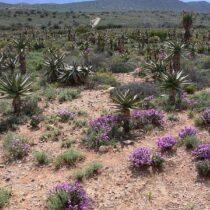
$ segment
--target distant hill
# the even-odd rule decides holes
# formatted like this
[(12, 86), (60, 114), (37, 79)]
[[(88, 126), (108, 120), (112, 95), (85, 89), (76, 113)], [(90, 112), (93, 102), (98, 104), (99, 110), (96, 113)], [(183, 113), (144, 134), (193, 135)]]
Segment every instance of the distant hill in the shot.
[[(184, 10), (191, 11), (206, 13), (210, 13), (210, 3), (204, 1), (200, 2), (188, 2), (188, 3), (177, 0), (97, 0), (93, 1), (89, 1), (73, 3), (63, 4), (45, 4), (23, 5), (20, 6), (24, 7), (37, 8), (41, 8), (49, 10), (66, 11), (72, 11), (70, 10), (77, 11), (94, 12), (109, 11), (114, 11), (145, 10), (149, 10), (172, 11), (180, 11)], [(15, 6), (7, 4), (8, 8), (10, 6)], [(1, 5), (5, 7), (5, 4)], [(21, 5), (16, 5), (17, 7)]]

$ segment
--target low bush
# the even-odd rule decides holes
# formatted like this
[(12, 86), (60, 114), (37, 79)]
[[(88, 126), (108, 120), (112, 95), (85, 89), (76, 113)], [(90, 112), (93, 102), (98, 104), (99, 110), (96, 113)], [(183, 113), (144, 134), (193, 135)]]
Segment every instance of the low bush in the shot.
[(81, 93), (79, 89), (63, 89), (58, 95), (58, 100), (60, 103), (68, 101), (72, 101), (74, 99), (79, 97), (80, 93)]
[(163, 167), (164, 159), (160, 154), (154, 154), (152, 157), (152, 162), (151, 163), (154, 168), (161, 169)]
[(84, 170), (82, 169), (80, 170), (76, 170), (73, 174), (73, 178), (78, 181), (80, 181), (84, 178), (88, 178), (92, 176), (97, 173), (98, 173), (99, 170), (103, 167), (101, 163), (97, 161), (94, 161), (90, 163)]
[(50, 190), (49, 195), (47, 199), (47, 206), (49, 210), (53, 210), (70, 209), (78, 209), (83, 210), (88, 209), (89, 200), (87, 197), (87, 196), (86, 192), (82, 186), (76, 183), (72, 184), (64, 183), (60, 183), (62, 184), (58, 184)]
[(203, 160), (205, 161), (200, 161), (196, 164), (196, 168), (198, 173), (200, 176), (209, 177), (210, 175), (210, 161), (208, 160)]
[(57, 114), (61, 122), (65, 122), (64, 123), (69, 121), (71, 118), (71, 121), (74, 117), (74, 113), (71, 112), (65, 109), (61, 110), (59, 110)]
[(34, 115), (31, 117), (30, 126), (33, 128), (38, 128), (39, 126), (39, 125), (43, 119), (43, 117), (39, 115)]
[(159, 149), (164, 150), (168, 150), (173, 149), (171, 148), (177, 144), (175, 143), (177, 143), (175, 138), (171, 136), (167, 136), (159, 138), (158, 138), (157, 142), (156, 142)]
[(75, 163), (83, 159), (84, 159), (84, 157), (79, 151), (70, 149), (70, 150), (67, 151), (57, 157), (54, 163), (54, 164), (57, 169), (61, 167), (63, 165), (71, 166), (75, 165)]
[(119, 122), (119, 118), (116, 116), (109, 114), (95, 119), (90, 121), (90, 126), (87, 135), (87, 139), (86, 143), (89, 147), (98, 149), (101, 145), (107, 145), (111, 144), (116, 141), (115, 140), (119, 133), (119, 129), (120, 125)]
[(4, 140), (3, 147), (6, 159), (10, 161), (14, 160), (21, 159), (28, 155), (30, 148), (29, 144), (28, 144), (26, 139), (22, 137), (16, 135), (10, 132), (4, 137)]
[(31, 116), (39, 114), (43, 111), (39, 108), (38, 103), (40, 100), (40, 98), (38, 97), (32, 96), (28, 96), (30, 97), (26, 97), (23, 102), (22, 107), (22, 112), (21, 110), (22, 114), (23, 114), (27, 116)]
[(0, 188), (0, 208), (2, 208), (8, 203), (11, 196), (11, 191), (4, 188)]
[(195, 149), (196, 150), (193, 150), (192, 154), (198, 159), (206, 160), (210, 160), (210, 144), (202, 144), (198, 145)]
[(111, 91), (111, 95), (115, 95), (118, 91), (124, 92), (128, 90), (130, 90), (130, 91), (133, 95), (137, 95), (143, 99), (144, 98), (152, 96), (158, 96), (160, 93), (159, 87), (154, 84), (145, 82), (145, 83), (134, 82), (124, 85), (120, 86)]
[(162, 126), (164, 122), (164, 113), (154, 109), (147, 109), (149, 110), (138, 111), (138, 110), (133, 112), (131, 115), (131, 123), (134, 128), (144, 128), (144, 127), (149, 125), (154, 126)]
[(72, 144), (75, 144), (77, 142), (75, 140), (71, 139), (67, 139), (63, 140), (61, 147), (64, 148), (71, 148)]
[(89, 82), (90, 84), (97, 85), (106, 85), (110, 86), (115, 87), (119, 84), (111, 72), (97, 72), (92, 76), (90, 77)]
[(193, 135), (191, 136), (186, 136), (186, 137), (182, 139), (182, 143), (186, 146), (187, 149), (195, 149), (200, 143), (199, 139), (195, 136)]
[(192, 100), (196, 102), (197, 103), (192, 104), (194, 105), (188, 108), (193, 109), (200, 112), (201, 111), (202, 111), (207, 108), (210, 107), (210, 93), (208, 92), (202, 91), (204, 92), (200, 92), (191, 97), (190, 96), (190, 100)]
[(150, 166), (152, 161), (151, 158), (151, 150), (148, 148), (144, 147), (142, 148), (138, 148), (133, 151), (133, 153), (129, 156), (129, 160), (131, 163), (133, 167), (138, 168), (146, 167)]
[(49, 161), (47, 153), (43, 151), (38, 151), (34, 153), (34, 157), (36, 161), (38, 164), (39, 165), (44, 165), (48, 164)]
[(186, 127), (182, 129), (181, 129), (178, 135), (179, 135), (180, 138), (183, 139), (189, 136), (196, 136), (197, 132), (195, 128), (191, 127)]

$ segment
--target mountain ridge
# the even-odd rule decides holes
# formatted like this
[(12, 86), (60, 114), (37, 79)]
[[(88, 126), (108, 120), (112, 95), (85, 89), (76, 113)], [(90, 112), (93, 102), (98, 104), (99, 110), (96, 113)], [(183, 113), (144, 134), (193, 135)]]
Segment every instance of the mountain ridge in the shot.
[[(49, 4), (21, 4), (22, 8), (23, 7), (32, 8), (40, 8), (53, 10), (72, 11), (91, 12), (114, 11), (127, 11), (131, 10), (133, 11), (144, 10), (148, 10), (155, 11), (153, 10), (168, 11), (184, 11), (182, 10), (190, 11), (206, 13), (210, 13), (210, 3), (209, 3), (205, 1), (197, 2), (191, 1), (193, 2), (183, 2), (179, 0), (128, 0), (97, 0), (93, 1), (89, 0), (91, 1), (77, 2), (67, 3), (61, 4), (57, 4), (53, 3)], [(13, 6), (11, 7), (17, 6), (19, 8), (20, 4), (11, 4), (1, 3), (0, 1), (0, 5), (6, 6), (8, 7)]]

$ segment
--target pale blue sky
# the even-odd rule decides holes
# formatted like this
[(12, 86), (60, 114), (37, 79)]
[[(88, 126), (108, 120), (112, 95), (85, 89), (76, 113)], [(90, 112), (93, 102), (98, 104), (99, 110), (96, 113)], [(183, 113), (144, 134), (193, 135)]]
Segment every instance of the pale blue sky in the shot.
[[(24, 2), (25, 3), (67, 3), (74, 2), (85, 1), (89, 1), (87, 0), (0, 0), (0, 2), (11, 3), (13, 4), (18, 3)], [(181, 0), (185, 2), (194, 1), (202, 1), (204, 0)], [(210, 0), (205, 0), (205, 1), (210, 2)]]

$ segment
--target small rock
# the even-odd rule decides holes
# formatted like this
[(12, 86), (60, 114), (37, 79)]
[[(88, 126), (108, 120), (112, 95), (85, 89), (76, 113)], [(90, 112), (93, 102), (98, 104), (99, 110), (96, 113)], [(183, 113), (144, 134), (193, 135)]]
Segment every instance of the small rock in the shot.
[(103, 145), (99, 147), (99, 152), (104, 153), (105, 153), (109, 151), (109, 146), (103, 146)]
[(130, 140), (127, 140), (123, 141), (123, 144), (128, 145), (133, 145), (134, 143), (135, 142)]
[(4, 168), (6, 166), (4, 165), (0, 165), (0, 168)]

